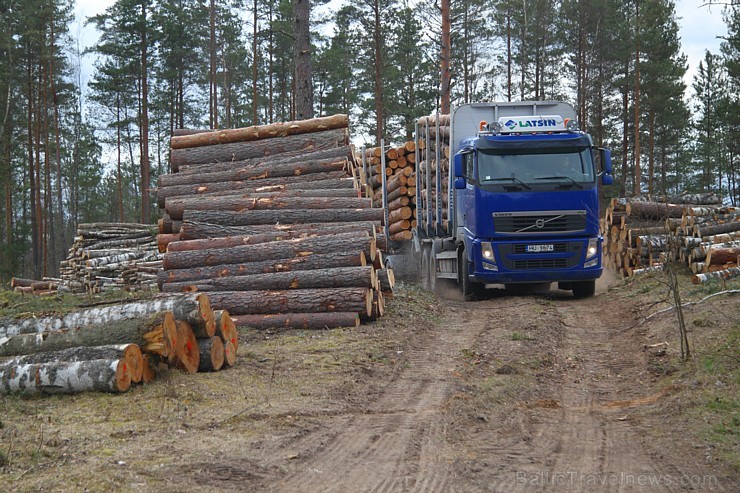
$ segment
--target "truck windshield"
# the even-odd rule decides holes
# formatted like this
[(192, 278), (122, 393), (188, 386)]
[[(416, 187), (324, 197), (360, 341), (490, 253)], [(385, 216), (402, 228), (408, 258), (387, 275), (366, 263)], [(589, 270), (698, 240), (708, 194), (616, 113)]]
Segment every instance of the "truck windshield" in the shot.
[(583, 183), (592, 183), (595, 178), (593, 159), (589, 148), (555, 148), (549, 149), (543, 148), (515, 149), (480, 149), (478, 155), (478, 178), (481, 183), (500, 184), (507, 179), (527, 183), (566, 183), (579, 186)]

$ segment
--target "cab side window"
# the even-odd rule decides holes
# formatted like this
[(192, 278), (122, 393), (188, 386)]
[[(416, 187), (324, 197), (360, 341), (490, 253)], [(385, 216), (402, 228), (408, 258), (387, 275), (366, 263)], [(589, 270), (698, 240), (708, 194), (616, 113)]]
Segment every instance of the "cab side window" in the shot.
[(470, 152), (463, 154), (463, 162), (464, 176), (468, 179), (473, 179), (474, 173), (474, 153)]

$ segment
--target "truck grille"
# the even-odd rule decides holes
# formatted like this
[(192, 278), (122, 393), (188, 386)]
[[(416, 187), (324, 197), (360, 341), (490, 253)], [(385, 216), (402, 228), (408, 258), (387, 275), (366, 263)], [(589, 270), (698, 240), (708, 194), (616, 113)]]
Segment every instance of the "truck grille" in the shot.
[(536, 270), (549, 269), (566, 268), (568, 263), (567, 259), (529, 259), (525, 260), (518, 260), (514, 261), (514, 268), (518, 270)]
[(533, 235), (547, 233), (580, 232), (585, 231), (586, 225), (586, 216), (585, 211), (557, 211), (559, 212), (525, 213), (494, 213), (493, 218), (495, 232), (503, 234), (514, 234)]

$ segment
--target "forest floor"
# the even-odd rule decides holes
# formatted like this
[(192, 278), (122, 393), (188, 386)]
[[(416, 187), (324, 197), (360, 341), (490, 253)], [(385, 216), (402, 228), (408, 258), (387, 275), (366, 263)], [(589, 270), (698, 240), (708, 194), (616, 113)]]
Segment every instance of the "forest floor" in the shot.
[[(171, 371), (147, 386), (138, 386), (121, 395), (94, 394), (40, 397), (0, 396), (0, 491), (85, 491), (414, 492), (505, 492), (740, 491), (740, 343), (740, 306), (737, 295), (720, 295), (684, 309), (692, 357), (681, 362), (675, 310), (647, 317), (668, 307), (668, 290), (662, 275), (603, 284), (592, 299), (576, 300), (565, 290), (516, 296), (493, 288), (482, 301), (444, 300), (411, 284), (399, 286), (381, 321), (349, 330), (266, 332), (242, 330), (237, 366), (219, 373), (188, 375)], [(700, 300), (712, 292), (740, 288), (740, 282), (698, 287), (682, 284), (684, 302)]]

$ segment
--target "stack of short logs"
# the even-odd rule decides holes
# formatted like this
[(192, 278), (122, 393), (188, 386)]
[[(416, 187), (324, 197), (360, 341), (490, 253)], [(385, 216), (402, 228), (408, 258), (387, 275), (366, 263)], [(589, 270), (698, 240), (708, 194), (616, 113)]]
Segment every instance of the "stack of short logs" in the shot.
[(202, 132), (179, 132), (171, 139), (173, 174), (159, 177), (157, 197), (163, 210), (158, 240), (160, 252), (165, 252), (158, 284), (163, 292), (207, 292), (214, 307), (229, 310), (238, 324), (259, 328), (312, 328), (355, 327), (363, 320), (374, 319), (384, 312), (384, 298), (392, 292), (393, 273), (383, 268), (381, 249), (385, 248), (385, 236), (377, 236), (383, 216), (382, 209), (372, 207), (372, 198), (364, 197), (348, 136), (348, 116), (338, 115), (323, 118), (229, 130)]
[(27, 294), (40, 296), (51, 295), (56, 293), (61, 283), (61, 279), (51, 278), (45, 278), (42, 280), (36, 280), (12, 277), (10, 284), (10, 288), (14, 291), (25, 295)]
[(132, 291), (155, 288), (156, 282), (156, 274), (161, 268), (162, 255), (158, 252), (155, 234), (156, 230), (151, 225), (127, 223), (86, 223), (77, 225), (77, 233), (66, 260), (61, 262), (60, 267), (61, 289), (76, 292), (98, 293), (104, 290), (121, 289)]
[(191, 374), (200, 371), (216, 371), (234, 364), (238, 345), (238, 332), (227, 311), (212, 311), (207, 294), (167, 296), (161, 299), (88, 309), (57, 316), (0, 321), (0, 393), (71, 393), (87, 391), (126, 392), (133, 383), (149, 383), (158, 373), (170, 366)]
[(647, 200), (643, 198), (627, 199), (614, 199), (606, 209), (601, 231), (604, 236), (604, 265), (625, 277), (661, 268), (669, 261), (679, 262), (688, 266), (694, 274), (692, 281), (697, 284), (716, 278), (730, 278), (739, 275), (738, 262), (740, 255), (740, 210), (722, 205), (720, 198), (712, 194), (684, 194), (665, 198), (663, 202)]
[(416, 227), (416, 175), (415, 168), (417, 147), (414, 141), (409, 141), (399, 146), (390, 146), (384, 150), (379, 147), (365, 149), (365, 164), (368, 177), (367, 183), (371, 186), (374, 207), (383, 207), (382, 187), (383, 181), (382, 173), (385, 169), (389, 225), (389, 239), (393, 241), (406, 241), (412, 238), (411, 230)]

